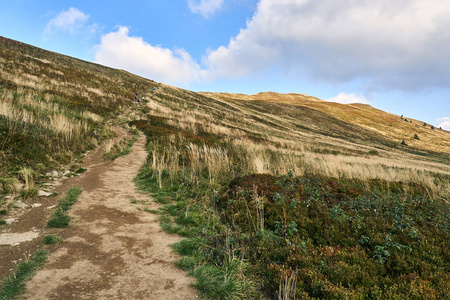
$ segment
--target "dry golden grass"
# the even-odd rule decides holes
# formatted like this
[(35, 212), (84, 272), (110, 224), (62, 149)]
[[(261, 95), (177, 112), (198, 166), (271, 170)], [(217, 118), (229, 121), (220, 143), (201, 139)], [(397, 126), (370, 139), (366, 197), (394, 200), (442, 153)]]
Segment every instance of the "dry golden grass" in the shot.
[[(8, 44), (11, 48), (3, 48), (0, 62), (17, 66), (13, 68), (0, 68), (1, 79), (16, 87), (2, 91), (0, 106), (0, 113), (11, 120), (34, 124), (56, 132), (67, 140), (76, 140), (77, 136), (88, 134), (88, 123), (105, 121), (98, 114), (122, 112), (128, 102), (127, 119), (150, 120), (153, 127), (169, 127), (169, 132), (180, 132), (167, 138), (173, 141), (154, 150), (151, 166), (161, 171), (167, 169), (172, 173), (179, 171), (180, 157), (189, 157), (188, 162), (193, 174), (206, 170), (212, 183), (220, 173), (229, 171), (237, 155), (244, 173), (285, 173), (290, 171), (299, 176), (308, 172), (335, 177), (348, 177), (366, 179), (377, 178), (389, 181), (405, 181), (420, 182), (429, 186), (431, 191), (440, 189), (432, 174), (449, 175), (450, 133), (439, 129), (433, 129), (416, 120), (405, 121), (398, 116), (381, 111), (367, 105), (358, 104), (346, 105), (327, 102), (311, 96), (300, 94), (280, 94), (269, 92), (252, 95), (221, 93), (195, 93), (167, 85), (155, 83), (127, 73), (31, 49), (24, 55), (13, 49), (24, 46), (5, 39), (3, 46)], [(140, 95), (145, 95), (147, 103), (133, 106), (131, 87), (136, 87)], [(187, 135), (199, 137), (195, 142), (179, 141)], [(72, 107), (86, 107), (90, 109), (74, 113)], [(399, 144), (404, 139), (411, 147), (403, 147)], [(176, 147), (181, 142), (188, 145), (184, 148)], [(413, 139), (415, 133), (421, 140)], [(68, 108), (61, 103), (71, 104)]]
[(0, 115), (5, 116), (13, 122), (24, 122), (41, 126), (62, 135), (67, 140), (71, 140), (88, 132), (88, 124), (87, 119), (91, 119), (95, 121), (99, 121), (103, 119), (94, 113), (86, 112), (75, 113), (66, 109), (55, 103), (51, 103), (45, 102), (37, 98), (38, 94), (32, 91), (21, 88), (19, 88), (15, 96), (12, 91), (6, 91), (0, 94)]
[[(334, 116), (347, 115), (346, 122), (352, 122), (368, 129), (375, 135), (384, 135), (391, 140), (388, 130), (404, 135), (405, 129), (417, 124), (407, 123), (399, 118), (399, 124), (395, 123), (397, 116), (374, 109), (366, 105), (344, 105), (326, 102), (306, 95), (263, 93), (252, 96), (233, 94), (223, 94), (201, 93), (231, 107), (235, 111), (221, 110), (221, 118), (213, 118), (214, 112), (221, 109), (199, 102), (191, 103), (179, 88), (173, 90), (167, 85), (159, 94), (152, 97), (148, 105), (151, 110), (150, 114), (165, 118), (168, 124), (181, 130), (195, 135), (203, 132), (222, 137), (232, 148), (239, 149), (245, 159), (242, 163), (243, 171), (248, 174), (257, 173), (284, 174), (291, 171), (294, 175), (315, 174), (333, 177), (359, 178), (363, 180), (378, 179), (390, 182), (420, 183), (427, 187), (430, 197), (448, 194), (444, 185), (449, 183), (437, 180), (435, 174), (450, 176), (450, 166), (441, 160), (419, 155), (407, 152), (403, 148), (356, 140), (345, 137), (325, 135), (318, 132), (304, 130), (292, 126), (297, 117), (281, 115), (278, 111), (257, 109), (245, 105), (253, 100), (260, 100), (299, 105), (303, 105), (321, 109)], [(187, 149), (193, 179), (206, 168), (212, 181), (221, 172), (229, 169), (231, 159), (228, 153), (221, 152), (220, 148), (204, 148), (191, 143)], [(178, 159), (182, 154), (178, 153), (175, 158), (168, 159), (171, 154), (167, 152), (154, 155), (153, 167), (162, 171), (165, 168), (173, 171), (178, 170)], [(428, 138), (441, 140), (428, 143), (446, 151), (444, 138), (448, 134), (444, 131), (427, 129), (434, 134)], [(380, 123), (381, 118), (394, 124), (384, 131)], [(432, 147), (415, 147), (426, 151)], [(171, 153), (181, 151), (173, 148)], [(259, 136), (261, 140), (255, 140), (255, 136)]]
[[(407, 144), (419, 149), (450, 154), (450, 132), (436, 128), (432, 130), (430, 124), (423, 126), (424, 122), (408, 118), (406, 115), (403, 119), (399, 116), (382, 111), (365, 104), (343, 104), (327, 102), (311, 96), (300, 94), (281, 94), (269, 92), (252, 95), (221, 93), (200, 93), (212, 98), (224, 101), (236, 100), (241, 101), (253, 101), (258, 100), (277, 103), (302, 106), (315, 109), (328, 114), (351, 124), (357, 125), (377, 133), (395, 142), (401, 142), (404, 138)], [(415, 133), (418, 135), (420, 140), (413, 139)], [(408, 121), (403, 120), (406, 118)]]

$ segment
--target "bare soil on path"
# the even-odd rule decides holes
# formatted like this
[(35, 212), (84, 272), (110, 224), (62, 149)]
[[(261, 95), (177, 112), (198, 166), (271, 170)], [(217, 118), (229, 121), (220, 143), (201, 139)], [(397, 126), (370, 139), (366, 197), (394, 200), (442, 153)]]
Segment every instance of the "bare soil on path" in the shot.
[[(83, 175), (68, 180), (64, 190), (74, 186), (81, 187), (82, 191), (77, 203), (72, 206), (69, 213), (73, 218), (68, 228), (58, 232), (64, 239), (64, 243), (51, 253), (46, 263), (27, 284), (27, 299), (196, 299), (198, 293), (189, 285), (195, 281), (172, 263), (179, 258), (172, 251), (170, 245), (178, 241), (180, 237), (162, 232), (157, 221), (157, 216), (138, 209), (136, 205), (130, 203), (131, 198), (139, 202), (150, 202), (149, 196), (138, 192), (132, 180), (146, 160), (145, 138), (142, 134), (133, 146), (131, 153), (108, 162), (102, 159), (103, 150), (99, 148), (86, 156), (83, 167), (88, 169)], [(123, 129), (118, 129), (119, 138), (129, 134)]]

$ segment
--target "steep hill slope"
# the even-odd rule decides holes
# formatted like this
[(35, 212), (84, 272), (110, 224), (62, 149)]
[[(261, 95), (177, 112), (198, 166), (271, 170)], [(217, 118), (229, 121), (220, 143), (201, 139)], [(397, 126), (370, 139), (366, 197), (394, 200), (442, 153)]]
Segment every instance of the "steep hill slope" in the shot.
[[(47, 170), (71, 163), (82, 152), (111, 138), (110, 124), (128, 124), (146, 133), (148, 157), (136, 180), (142, 190), (153, 193), (164, 206), (159, 212), (162, 228), (171, 233), (178, 233), (189, 239), (174, 245), (175, 251), (187, 256), (177, 264), (198, 278), (197, 286), (205, 296), (217, 299), (266, 298), (276, 298), (280, 290), (303, 299), (332, 298), (376, 299), (381, 298), (442, 298), (450, 292), (449, 256), (450, 134), (417, 121), (403, 118), (363, 105), (345, 105), (326, 102), (308, 95), (264, 93), (253, 95), (198, 93), (159, 83), (118, 70), (82, 61), (0, 37), (0, 174), (1, 184), (0, 205), (9, 209), (8, 194), (19, 193), (10, 183), (19, 180), (25, 185), (20, 192), (22, 199), (33, 198), (33, 179), (41, 179)], [(133, 102), (135, 92), (147, 99), (138, 104)]]
[[(261, 93), (256, 95), (201, 93), (196, 93), (161, 84), (121, 71), (90, 63), (47, 51), (1, 37), (0, 49), (1, 99), (0, 114), (5, 138), (0, 145), (0, 154), (6, 162), (0, 172), (7, 173), (7, 165), (35, 166), (38, 160), (41, 166), (52, 166), (52, 160), (61, 161), (102, 139), (102, 133), (107, 137), (107, 128), (103, 129), (105, 119), (115, 117), (127, 107), (131, 107), (135, 92), (145, 96), (150, 102), (140, 110), (156, 123), (171, 132), (193, 130), (203, 136), (216, 135), (227, 141), (244, 144), (251, 148), (265, 146), (277, 148), (276, 152), (303, 151), (304, 155), (312, 154), (321, 156), (331, 154), (341, 161), (349, 156), (359, 158), (368, 156), (391, 160), (393, 165), (399, 166), (398, 160), (419, 161), (418, 167), (423, 169), (440, 170), (448, 174), (448, 168), (431, 166), (430, 162), (449, 164), (450, 133), (439, 129), (433, 129), (416, 120), (403, 121), (400, 117), (378, 110), (366, 105), (345, 105), (327, 102), (311, 96), (294, 94)], [(35, 143), (28, 139), (34, 132), (47, 132)], [(36, 149), (25, 147), (31, 143), (40, 146)], [(409, 146), (399, 145), (403, 138)], [(50, 158), (38, 153), (52, 154)], [(415, 133), (421, 140), (413, 139)]]
[(0, 37), (0, 157), (2, 161), (0, 168), (0, 174), (15, 171), (21, 167), (32, 167), (41, 171), (55, 167), (60, 163), (68, 163), (73, 156), (91, 147), (109, 135), (105, 122), (109, 118), (116, 116), (131, 104), (135, 92), (151, 88), (155, 83), (120, 70), (116, 70), (44, 50), (12, 40)]

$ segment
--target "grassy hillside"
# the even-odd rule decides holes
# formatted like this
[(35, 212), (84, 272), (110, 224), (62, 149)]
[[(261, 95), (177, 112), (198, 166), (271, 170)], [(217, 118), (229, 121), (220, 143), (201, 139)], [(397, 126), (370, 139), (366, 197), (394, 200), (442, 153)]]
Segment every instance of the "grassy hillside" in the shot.
[[(216, 299), (267, 298), (346, 298), (389, 299), (420, 298), (441, 299), (449, 293), (450, 271), (449, 217), (450, 173), (450, 133), (416, 121), (389, 114), (364, 105), (344, 105), (326, 102), (307, 95), (264, 93), (252, 95), (196, 93), (152, 81), (121, 71), (74, 59), (17, 42), (0, 38), (0, 134), (0, 149), (3, 198), (11, 188), (6, 184), (29, 169), (41, 172), (72, 161), (79, 153), (110, 137), (109, 122), (126, 122), (147, 134), (148, 161), (136, 180), (141, 188), (154, 194), (155, 199), (165, 205), (160, 212), (163, 230), (188, 237), (174, 249), (185, 256), (178, 264), (198, 278), (198, 287), (205, 296)], [(146, 96), (147, 101), (138, 105), (131, 103), (135, 92)]]
[[(327, 102), (311, 96), (300, 94), (281, 94), (270, 92), (265, 92), (254, 95), (235, 94), (225, 93), (211, 93), (203, 92), (202, 94), (214, 98), (232, 101), (259, 102), (272, 102), (292, 105), (314, 109), (335, 117), (343, 121), (372, 131), (396, 143), (406, 140), (407, 144), (419, 149), (447, 154), (450, 153), (450, 132), (435, 127), (422, 121), (412, 119), (406, 116), (399, 116), (376, 109), (366, 104), (343, 104)], [(419, 139), (414, 139), (415, 134), (419, 135)]]
[(6, 173), (14, 172), (23, 167), (32, 167), (41, 171), (56, 167), (61, 163), (67, 163), (77, 154), (95, 145), (109, 134), (104, 121), (117, 115), (130, 105), (136, 91), (147, 90), (156, 83), (119, 70), (115, 70), (50, 52), (11, 40), (0, 37), (0, 135), (0, 156), (3, 162), (0, 168), (0, 177)]

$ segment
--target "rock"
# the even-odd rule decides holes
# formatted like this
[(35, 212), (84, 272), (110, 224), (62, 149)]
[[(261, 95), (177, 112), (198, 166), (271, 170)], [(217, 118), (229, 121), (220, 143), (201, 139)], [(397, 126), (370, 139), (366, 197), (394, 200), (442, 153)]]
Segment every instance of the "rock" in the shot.
[(60, 174), (56, 171), (53, 171), (52, 174), (53, 177), (58, 177), (59, 175)]
[(25, 209), (29, 207), (28, 205), (20, 201), (16, 201), (12, 206), (14, 208)]
[(10, 219), (6, 219), (4, 220), (8, 223), (6, 224), (10, 224), (13, 223), (17, 221), (17, 218), (8, 218)]
[(41, 190), (38, 191), (38, 196), (41, 197), (48, 197), (52, 195), (52, 193)]
[(39, 207), (43, 205), (40, 203), (34, 203), (30, 206), (33, 208)]
[(19, 233), (9, 233), (1, 234), (0, 237), (0, 245), (9, 245), (14, 246), (19, 244), (23, 242), (30, 241), (38, 237), (40, 232), (36, 232), (32, 231), (31, 232)]
[(71, 173), (71, 172), (67, 170), (67, 171), (64, 172), (63, 175), (66, 176)]

